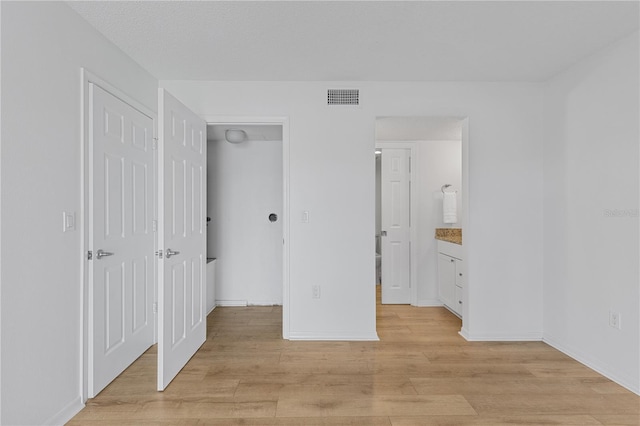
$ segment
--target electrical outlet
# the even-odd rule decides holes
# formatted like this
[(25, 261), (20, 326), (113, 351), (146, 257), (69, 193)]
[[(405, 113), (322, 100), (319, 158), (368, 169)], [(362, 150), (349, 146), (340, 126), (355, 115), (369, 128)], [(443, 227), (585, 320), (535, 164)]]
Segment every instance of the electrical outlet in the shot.
[(621, 330), (621, 314), (616, 312), (611, 312), (610, 310), (609, 317), (609, 325), (614, 328)]
[(321, 293), (320, 289), (320, 285), (313, 285), (312, 288), (312, 298), (315, 299), (320, 299)]

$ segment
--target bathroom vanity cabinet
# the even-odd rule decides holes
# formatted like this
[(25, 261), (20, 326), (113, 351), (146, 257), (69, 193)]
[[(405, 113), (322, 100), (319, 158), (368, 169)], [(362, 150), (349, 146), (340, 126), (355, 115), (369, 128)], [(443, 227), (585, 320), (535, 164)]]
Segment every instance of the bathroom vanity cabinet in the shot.
[(464, 277), (464, 264), (462, 258), (462, 246), (444, 241), (438, 241), (438, 275), (439, 297), (443, 304), (450, 310), (460, 317), (462, 316)]

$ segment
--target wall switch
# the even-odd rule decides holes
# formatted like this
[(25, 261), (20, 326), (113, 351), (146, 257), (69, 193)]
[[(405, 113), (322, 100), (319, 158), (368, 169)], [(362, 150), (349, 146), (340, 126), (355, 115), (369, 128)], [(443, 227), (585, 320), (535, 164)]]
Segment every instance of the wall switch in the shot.
[(621, 330), (621, 314), (616, 312), (611, 312), (610, 310), (609, 315), (609, 325), (614, 328)]
[(312, 288), (312, 298), (315, 299), (320, 299), (321, 293), (320, 289), (320, 285), (313, 285)]
[(75, 230), (75, 213), (73, 212), (63, 212), (63, 232), (67, 232)]
[(303, 211), (301, 217), (301, 219), (302, 223), (309, 223), (309, 212), (307, 211)]

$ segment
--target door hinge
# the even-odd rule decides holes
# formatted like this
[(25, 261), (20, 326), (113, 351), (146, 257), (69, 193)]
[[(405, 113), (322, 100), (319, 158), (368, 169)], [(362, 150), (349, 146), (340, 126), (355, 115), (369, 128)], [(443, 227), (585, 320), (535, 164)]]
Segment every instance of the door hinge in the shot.
[(92, 260), (93, 258), (93, 253), (90, 249), (87, 253), (87, 260)]
[(153, 232), (157, 232), (157, 220), (153, 220), (152, 223), (152, 230)]
[(158, 138), (153, 138), (152, 147), (153, 150), (157, 150), (158, 146)]
[(163, 251), (161, 250), (159, 250), (155, 252), (155, 256), (156, 254), (161, 260), (163, 257)]
[(153, 312), (154, 314), (158, 312), (158, 306), (157, 302), (154, 302), (153, 305)]

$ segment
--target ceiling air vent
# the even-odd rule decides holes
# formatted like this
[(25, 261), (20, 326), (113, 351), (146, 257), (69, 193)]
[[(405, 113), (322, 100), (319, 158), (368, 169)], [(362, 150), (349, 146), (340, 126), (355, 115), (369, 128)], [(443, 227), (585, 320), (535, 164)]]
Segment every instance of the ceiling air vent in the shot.
[(359, 89), (328, 89), (327, 94), (327, 105), (338, 105), (359, 106)]

